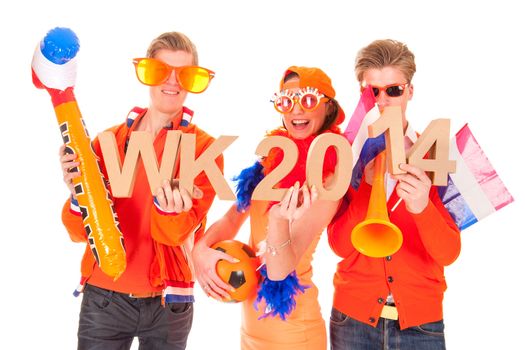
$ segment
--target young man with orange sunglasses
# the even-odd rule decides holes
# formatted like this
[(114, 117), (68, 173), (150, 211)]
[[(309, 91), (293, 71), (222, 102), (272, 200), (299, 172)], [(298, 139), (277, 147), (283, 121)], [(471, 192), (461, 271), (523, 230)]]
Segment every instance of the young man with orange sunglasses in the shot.
[[(139, 337), (140, 349), (185, 349), (193, 317), (193, 291), (194, 279), (189, 260), (195, 238), (203, 233), (207, 213), (215, 196), (214, 190), (204, 172), (195, 178), (194, 183), (196, 187), (192, 195), (166, 178), (162, 187), (152, 196), (143, 163), (139, 162), (131, 198), (114, 198), (114, 206), (117, 213), (124, 238), (127, 260), (127, 267), (124, 273), (115, 281), (103, 273), (94, 260), (88, 244), (82, 262), (82, 277), (80, 290), (84, 294), (79, 318), (78, 349), (129, 349), (134, 337)], [(167, 32), (154, 39), (148, 48), (147, 57), (133, 60), (139, 82), (149, 86), (150, 98), (149, 108), (133, 108), (124, 123), (109, 129), (115, 136), (121, 158), (123, 159), (131, 133), (135, 131), (149, 132), (153, 137), (156, 154), (161, 160), (168, 131), (177, 130), (196, 135), (196, 159), (215, 140), (192, 123), (193, 112), (183, 105), (188, 93), (200, 93), (204, 91), (215, 74), (211, 71), (198, 66), (198, 58), (195, 46), (183, 33)], [(72, 179), (81, 174), (68, 171), (79, 165), (74, 155), (66, 155), (62, 147), (60, 154), (64, 180), (73, 194), (63, 208), (63, 222), (74, 242), (86, 242), (86, 234), (76, 202)], [(99, 141), (95, 139), (92, 146), (100, 159), (101, 171), (108, 178)], [(217, 159), (218, 168), (223, 169), (222, 156)]]
[[(440, 199), (436, 189), (425, 172), (416, 167), (404, 164), (399, 167), (407, 173), (387, 177), (386, 194), (387, 207), (390, 221), (402, 230), (403, 244), (397, 252), (382, 258), (366, 256), (357, 250), (351, 243), (350, 234), (355, 226), (365, 219), (371, 197), (373, 166), (365, 171), (365, 179), (355, 192), (352, 187), (344, 198), (335, 220), (328, 227), (329, 242), (334, 252), (342, 258), (334, 277), (335, 292), (330, 324), (330, 334), (331, 348), (335, 350), (394, 349), (436, 350), (445, 348), (442, 302), (445, 289), (444, 267), (453, 263), (460, 253), (460, 238), (459, 231)], [(363, 88), (371, 86), (380, 111), (389, 106), (401, 107), (406, 147), (415, 142), (418, 136), (410, 127), (405, 115), (408, 102), (413, 95), (412, 79), (416, 69), (413, 53), (403, 43), (392, 40), (378, 40), (363, 48), (357, 55), (355, 70), (357, 78)]]

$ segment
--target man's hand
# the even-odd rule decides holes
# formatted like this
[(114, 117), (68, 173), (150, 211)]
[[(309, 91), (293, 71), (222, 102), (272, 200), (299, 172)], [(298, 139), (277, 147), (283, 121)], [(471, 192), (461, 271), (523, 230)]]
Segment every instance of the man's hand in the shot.
[(71, 172), (70, 170), (74, 168), (78, 168), (81, 162), (75, 161), (77, 154), (71, 154), (65, 153), (65, 145), (62, 145), (59, 149), (59, 154), (60, 158), (59, 158), (61, 165), (63, 176), (63, 180), (67, 186), (69, 190), (74, 197), (76, 196), (73, 183), (73, 179), (80, 176), (80, 171)]
[(407, 210), (412, 213), (417, 214), (422, 212), (427, 207), (429, 200), (429, 194), (432, 183), (430, 179), (424, 171), (414, 166), (406, 164), (400, 164), (399, 166), (401, 170), (408, 171), (404, 174), (394, 175), (393, 178), (399, 181), (396, 192), (399, 197), (404, 200)]
[(156, 190), (156, 198), (161, 209), (166, 212), (175, 213), (187, 212), (193, 207), (193, 199), (199, 199), (203, 197), (203, 192), (196, 186), (194, 186), (192, 195), (187, 190), (179, 186), (179, 181), (176, 179), (172, 181), (164, 180), (163, 185)]

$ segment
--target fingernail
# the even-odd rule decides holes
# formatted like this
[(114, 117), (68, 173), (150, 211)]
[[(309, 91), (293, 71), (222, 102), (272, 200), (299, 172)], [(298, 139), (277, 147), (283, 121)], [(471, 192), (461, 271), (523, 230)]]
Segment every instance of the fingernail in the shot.
[(235, 288), (231, 287), (230, 290), (231, 292), (235, 292), (237, 290)]
[(234, 257), (233, 262), (236, 263), (240, 262), (240, 260), (236, 258), (235, 259)]
[(312, 185), (311, 190), (311, 191), (316, 192), (317, 190), (316, 186), (314, 185)]

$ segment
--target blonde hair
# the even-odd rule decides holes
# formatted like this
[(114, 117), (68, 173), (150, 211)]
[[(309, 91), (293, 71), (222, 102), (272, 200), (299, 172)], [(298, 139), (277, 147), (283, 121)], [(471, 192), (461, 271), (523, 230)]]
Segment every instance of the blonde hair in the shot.
[(360, 50), (357, 55), (355, 63), (355, 73), (358, 81), (362, 82), (364, 72), (369, 69), (381, 69), (388, 66), (392, 66), (400, 70), (406, 78), (408, 83), (410, 83), (416, 70), (415, 57), (413, 53), (408, 48), (405, 43), (390, 39), (385, 39), (383, 40), (377, 40)]
[(176, 51), (183, 51), (192, 54), (193, 58), (193, 64), (198, 66), (198, 55), (197, 50), (195, 46), (191, 40), (185, 35), (179, 32), (167, 32), (162, 34), (152, 41), (148, 48), (147, 53), (147, 57), (151, 58), (155, 56), (156, 52), (162, 49), (166, 49)]

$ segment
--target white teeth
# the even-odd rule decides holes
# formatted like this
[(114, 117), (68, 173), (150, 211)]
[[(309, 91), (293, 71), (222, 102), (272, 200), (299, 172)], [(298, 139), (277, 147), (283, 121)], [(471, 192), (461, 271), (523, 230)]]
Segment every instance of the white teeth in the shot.
[(307, 120), (292, 120), (292, 124), (295, 125), (305, 125), (309, 123), (309, 121)]
[(179, 93), (180, 92), (174, 91), (172, 91), (162, 90), (163, 93), (170, 95), (178, 95)]

